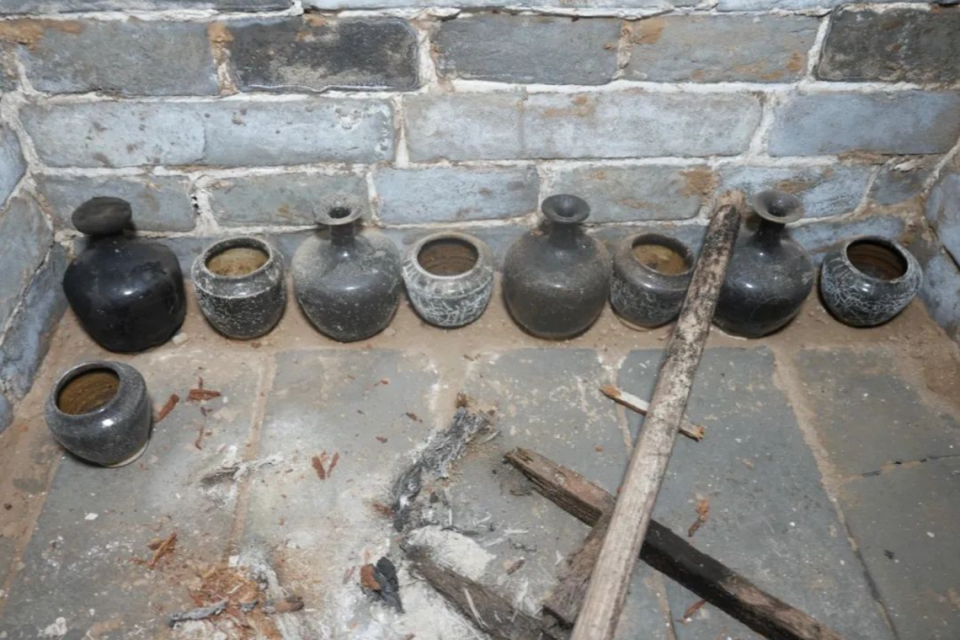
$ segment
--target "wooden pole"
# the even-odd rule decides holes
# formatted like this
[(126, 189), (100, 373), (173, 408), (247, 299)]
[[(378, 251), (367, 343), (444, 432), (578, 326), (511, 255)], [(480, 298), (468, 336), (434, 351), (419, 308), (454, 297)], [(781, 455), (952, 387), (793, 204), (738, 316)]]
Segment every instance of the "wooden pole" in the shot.
[(631, 458), (587, 592), (583, 607), (577, 619), (571, 640), (612, 640), (631, 576), (650, 523), (651, 515), (684, 413), (694, 378), (709, 332), (719, 292), (739, 229), (743, 196), (737, 191), (722, 195), (706, 233), (702, 250), (650, 402), (650, 408)]

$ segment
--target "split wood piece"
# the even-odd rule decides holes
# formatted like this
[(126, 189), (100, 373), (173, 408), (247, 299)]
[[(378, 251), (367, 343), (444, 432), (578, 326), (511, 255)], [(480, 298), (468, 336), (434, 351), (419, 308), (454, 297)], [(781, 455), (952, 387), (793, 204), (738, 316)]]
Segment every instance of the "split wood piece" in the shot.
[(544, 632), (541, 627), (541, 621), (537, 618), (516, 610), (510, 603), (487, 588), (470, 579), (436, 563), (425, 548), (417, 547), (405, 550), (415, 572), (428, 582), (433, 588), (464, 613), (481, 630), (496, 640), (561, 640)]
[[(844, 640), (840, 635), (815, 619), (761, 589), (749, 580), (698, 549), (660, 523), (652, 520), (639, 555), (642, 560), (757, 632), (772, 640)], [(543, 607), (549, 616), (568, 626), (573, 625), (585, 592), (591, 567), (591, 557), (600, 554), (598, 541), (603, 539), (605, 526), (616, 502), (615, 498), (600, 487), (588, 481), (579, 474), (529, 450), (517, 449), (506, 455), (506, 460), (525, 475), (544, 496), (575, 517), (594, 528), (580, 549), (571, 557), (569, 570)]]
[[(634, 395), (624, 391), (613, 385), (607, 385), (600, 388), (601, 392), (609, 398), (642, 415), (646, 415), (649, 410), (649, 403)], [(681, 418), (679, 429), (680, 433), (688, 437), (697, 441), (702, 440), (705, 434), (704, 427), (691, 423), (685, 418)]]
[(572, 640), (612, 640), (639, 552), (649, 527), (652, 512), (686, 407), (696, 371), (707, 339), (720, 290), (739, 229), (743, 195), (738, 192), (730, 192), (721, 196), (706, 232), (700, 255), (650, 401), (650, 408), (630, 460), (590, 582), (584, 602), (574, 628)]

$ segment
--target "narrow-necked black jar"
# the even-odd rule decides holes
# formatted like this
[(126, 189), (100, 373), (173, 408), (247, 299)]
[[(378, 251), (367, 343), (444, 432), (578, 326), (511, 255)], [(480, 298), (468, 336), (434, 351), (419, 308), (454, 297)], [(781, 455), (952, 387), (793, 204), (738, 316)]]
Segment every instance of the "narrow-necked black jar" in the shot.
[(186, 299), (180, 263), (174, 253), (164, 245), (124, 234), (132, 218), (131, 205), (122, 199), (110, 197), (95, 197), (81, 205), (72, 215), (74, 227), (89, 237), (89, 246), (69, 266), (64, 276), (63, 288), (70, 305), (86, 332), (105, 349), (116, 352), (137, 352), (162, 344), (174, 335), (185, 319)]

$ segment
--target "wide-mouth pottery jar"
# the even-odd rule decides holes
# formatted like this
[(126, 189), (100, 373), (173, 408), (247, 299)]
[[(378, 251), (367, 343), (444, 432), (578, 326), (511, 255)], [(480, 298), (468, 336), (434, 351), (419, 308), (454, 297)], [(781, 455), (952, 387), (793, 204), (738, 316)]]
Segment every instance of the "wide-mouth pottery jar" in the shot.
[(229, 238), (216, 242), (203, 251), (193, 264), (192, 276), (200, 308), (212, 326), (227, 337), (238, 339), (251, 339), (265, 334), (275, 326), (282, 316), (286, 301), (283, 258), (271, 244), (254, 237), (242, 236)]
[(854, 327), (871, 327), (885, 323), (900, 313), (915, 297), (922, 283), (923, 276), (920, 264), (912, 254), (896, 241), (878, 236), (865, 236), (848, 240), (825, 256), (821, 270), (820, 291), (826, 307), (838, 320)]
[(451, 328), (463, 326), (476, 320), (481, 316), (490, 301), (494, 284), (494, 272), (492, 254), (487, 244), (472, 236), (455, 232), (442, 232), (425, 237), (414, 244), (406, 253), (403, 265), (403, 274), (408, 296), (416, 311), (426, 322), (440, 327)]
[(97, 361), (79, 365), (67, 371), (61, 376), (49, 395), (45, 407), (45, 418), (48, 426), (57, 441), (70, 452), (83, 459), (106, 467), (120, 467), (135, 461), (145, 451), (149, 438), (152, 418), (151, 407), (145, 381), (136, 369), (126, 364), (110, 361)]
[(674, 320), (678, 315), (690, 283), (695, 265), (695, 255), (685, 244), (674, 238), (656, 233), (640, 233), (621, 240), (613, 259), (613, 276), (611, 284), (611, 305), (617, 313), (627, 324), (645, 328), (657, 327)]

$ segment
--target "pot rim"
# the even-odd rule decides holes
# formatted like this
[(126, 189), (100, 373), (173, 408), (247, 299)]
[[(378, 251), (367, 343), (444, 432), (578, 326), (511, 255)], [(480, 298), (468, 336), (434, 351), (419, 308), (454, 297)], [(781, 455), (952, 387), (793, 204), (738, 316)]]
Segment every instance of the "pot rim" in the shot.
[[(433, 233), (422, 238), (413, 245), (410, 251), (411, 261), (420, 273), (432, 279), (451, 281), (464, 278), (475, 273), (483, 267), (486, 245), (482, 240), (470, 235), (454, 231)], [(477, 251), (477, 259), (471, 268), (466, 271), (451, 275), (438, 275), (426, 270), (420, 262), (419, 257), (421, 250), (428, 244), (435, 241), (449, 239), (458, 240), (468, 243)]]
[[(119, 404), (120, 398), (129, 386), (129, 381), (125, 379), (121, 364), (113, 361), (91, 361), (74, 366), (60, 376), (50, 397), (50, 404), (52, 409), (59, 416), (71, 420), (83, 418), (103, 413)], [(88, 412), (76, 414), (67, 413), (59, 408), (59, 396), (66, 384), (73, 380), (83, 373), (99, 369), (108, 369), (117, 375), (118, 381), (117, 391), (112, 398), (102, 405)]]
[[(203, 272), (205, 276), (215, 280), (234, 282), (254, 277), (272, 267), (276, 259), (276, 252), (271, 244), (254, 236), (241, 235), (228, 237), (215, 242), (207, 247), (198, 257), (195, 264)], [(267, 261), (255, 270), (238, 276), (223, 275), (215, 273), (208, 268), (207, 261), (216, 255), (232, 248), (242, 248), (242, 247), (259, 249), (267, 254)]]
[[(591, 210), (588, 202), (579, 196), (561, 193), (546, 197), (541, 204), (541, 210), (545, 218), (554, 224), (569, 225), (574, 225), (582, 223), (589, 217)], [(561, 210), (570, 211), (569, 215), (561, 214)]]
[[(765, 220), (779, 224), (785, 225), (800, 220), (804, 214), (804, 209), (802, 201), (794, 194), (773, 189), (767, 189), (754, 194), (750, 200), (750, 204), (753, 211), (756, 215)], [(788, 214), (783, 216), (779, 216), (770, 211), (767, 205), (763, 200), (769, 198), (777, 198), (789, 202), (792, 207), (792, 211)]]
[[(861, 236), (849, 239), (844, 242), (840, 250), (840, 254), (845, 263), (857, 274), (871, 282), (885, 284), (897, 284), (905, 280), (910, 273), (912, 255), (896, 241), (885, 237), (884, 236)], [(907, 267), (902, 275), (892, 279), (879, 278), (865, 273), (856, 267), (850, 259), (847, 253), (850, 246), (855, 243), (864, 242), (880, 245), (892, 251), (898, 255), (907, 263)]]
[[(665, 278), (683, 278), (691, 274), (696, 267), (696, 256), (687, 244), (674, 237), (656, 232), (643, 232), (626, 237), (624, 244), (630, 256), (632, 263), (644, 270)], [(654, 269), (638, 260), (633, 252), (634, 248), (639, 244), (641, 240), (655, 240), (655, 242), (645, 242), (641, 244), (657, 244), (665, 246), (681, 255), (687, 268), (680, 273), (670, 274)]]

